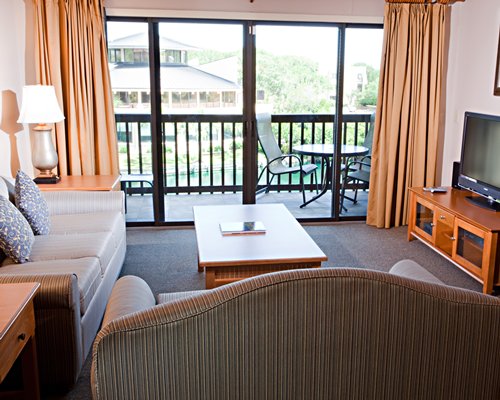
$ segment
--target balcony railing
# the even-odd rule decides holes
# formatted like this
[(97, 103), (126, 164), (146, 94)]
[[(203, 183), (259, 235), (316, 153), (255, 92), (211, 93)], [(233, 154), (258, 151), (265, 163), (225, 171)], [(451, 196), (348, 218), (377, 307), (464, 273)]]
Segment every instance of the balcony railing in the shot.
[[(165, 176), (165, 193), (192, 193), (237, 192), (242, 190), (242, 169), (243, 123), (241, 115), (194, 115), (175, 114), (162, 116), (161, 128), (162, 134), (162, 151)], [(131, 174), (152, 174), (152, 156), (150, 116), (146, 114), (116, 114), (121, 172)], [(294, 145), (306, 143), (333, 143), (334, 115), (309, 115), (303, 114), (283, 115), (272, 115), (273, 129), (280, 147), (284, 153), (291, 152)], [(365, 135), (369, 128), (371, 114), (344, 114), (342, 125), (342, 143), (363, 145)], [(273, 189), (286, 190), (299, 190), (298, 178), (282, 176)], [(318, 162), (318, 179), (323, 177), (324, 172), (320, 161), (305, 157), (304, 162)], [(131, 188), (130, 193), (138, 192), (143, 193), (152, 191), (149, 187)], [(266, 162), (264, 155), (259, 148), (259, 170), (265, 166)]]

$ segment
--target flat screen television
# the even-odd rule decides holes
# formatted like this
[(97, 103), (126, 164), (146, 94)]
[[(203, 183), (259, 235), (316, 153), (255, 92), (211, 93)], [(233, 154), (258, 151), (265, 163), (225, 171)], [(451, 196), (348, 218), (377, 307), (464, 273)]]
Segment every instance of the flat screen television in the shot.
[(458, 185), (481, 196), (467, 196), (468, 200), (477, 205), (497, 211), (500, 211), (500, 116), (489, 115), (469, 112), (465, 112), (459, 176), (458, 181)]

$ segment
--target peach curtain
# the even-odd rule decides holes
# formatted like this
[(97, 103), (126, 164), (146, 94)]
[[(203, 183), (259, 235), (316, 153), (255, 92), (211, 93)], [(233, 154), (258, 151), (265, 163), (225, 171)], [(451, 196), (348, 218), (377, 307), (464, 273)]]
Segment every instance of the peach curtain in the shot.
[(386, 228), (407, 224), (408, 193), (407, 188), (411, 186), (430, 186), (435, 185), (437, 153), (444, 86), (445, 41), (449, 16), (449, 7), (441, 4), (385, 4), (384, 38), (373, 145), (371, 174), (367, 214), (367, 224)]
[(33, 0), (35, 8), (36, 64), (38, 83), (54, 85), (66, 118), (64, 122), (56, 124), (56, 144), (59, 157), (59, 171), (61, 175), (76, 175), (115, 174), (119, 173), (116, 128), (115, 123), (104, 26), (104, 12), (102, 0)]

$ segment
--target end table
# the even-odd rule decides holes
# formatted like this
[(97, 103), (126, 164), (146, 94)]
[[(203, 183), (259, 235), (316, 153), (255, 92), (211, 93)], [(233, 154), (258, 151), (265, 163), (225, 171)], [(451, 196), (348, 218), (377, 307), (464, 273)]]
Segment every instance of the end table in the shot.
[[(0, 284), (0, 383), (4, 380), (17, 358), (21, 356), (24, 398), (39, 399), (39, 385), (35, 338), (35, 323), (33, 299), (40, 287), (40, 283), (15, 283), (11, 284)], [(9, 392), (0, 394), (0, 398), (4, 395), (10, 398), (18, 393)]]

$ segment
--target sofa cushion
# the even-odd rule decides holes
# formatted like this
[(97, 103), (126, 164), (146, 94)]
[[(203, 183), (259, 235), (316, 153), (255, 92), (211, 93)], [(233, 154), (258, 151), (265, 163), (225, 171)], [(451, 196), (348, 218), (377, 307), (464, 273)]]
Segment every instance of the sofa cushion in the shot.
[(76, 274), (80, 299), (80, 312), (82, 316), (85, 313), (93, 297), (102, 281), (102, 276), (100, 266), (97, 258), (93, 257), (87, 257), (71, 260), (61, 260), (39, 261), (27, 263), (23, 265), (12, 264), (4, 266), (0, 269), (0, 275), (8, 274), (9, 275), (34, 275), (63, 274), (67, 273)]
[(9, 200), (0, 195), (0, 249), (16, 263), (23, 263), (29, 260), (30, 255), (34, 241), (34, 236), (29, 224), (24, 217)]
[[(87, 233), (68, 235), (52, 235), (36, 236), (30, 256), (30, 261), (70, 260), (88, 257), (94, 257), (98, 259), (99, 265), (103, 275), (116, 249), (110, 244), (111, 232), (103, 232), (101, 233)], [(12, 262), (7, 258), (2, 265), (7, 265)]]
[(35, 235), (45, 235), (49, 233), (50, 229), (49, 209), (46, 201), (42, 195), (39, 189), (30, 177), (22, 171), (17, 172), (15, 186), (15, 201), (17, 207), (25, 217), (32, 229)]
[(87, 214), (51, 215), (51, 234), (65, 235), (79, 233), (87, 233), (110, 232), (112, 233), (112, 237), (111, 242), (114, 248), (118, 246), (125, 233), (125, 225), (122, 212), (100, 212), (99, 213)]

